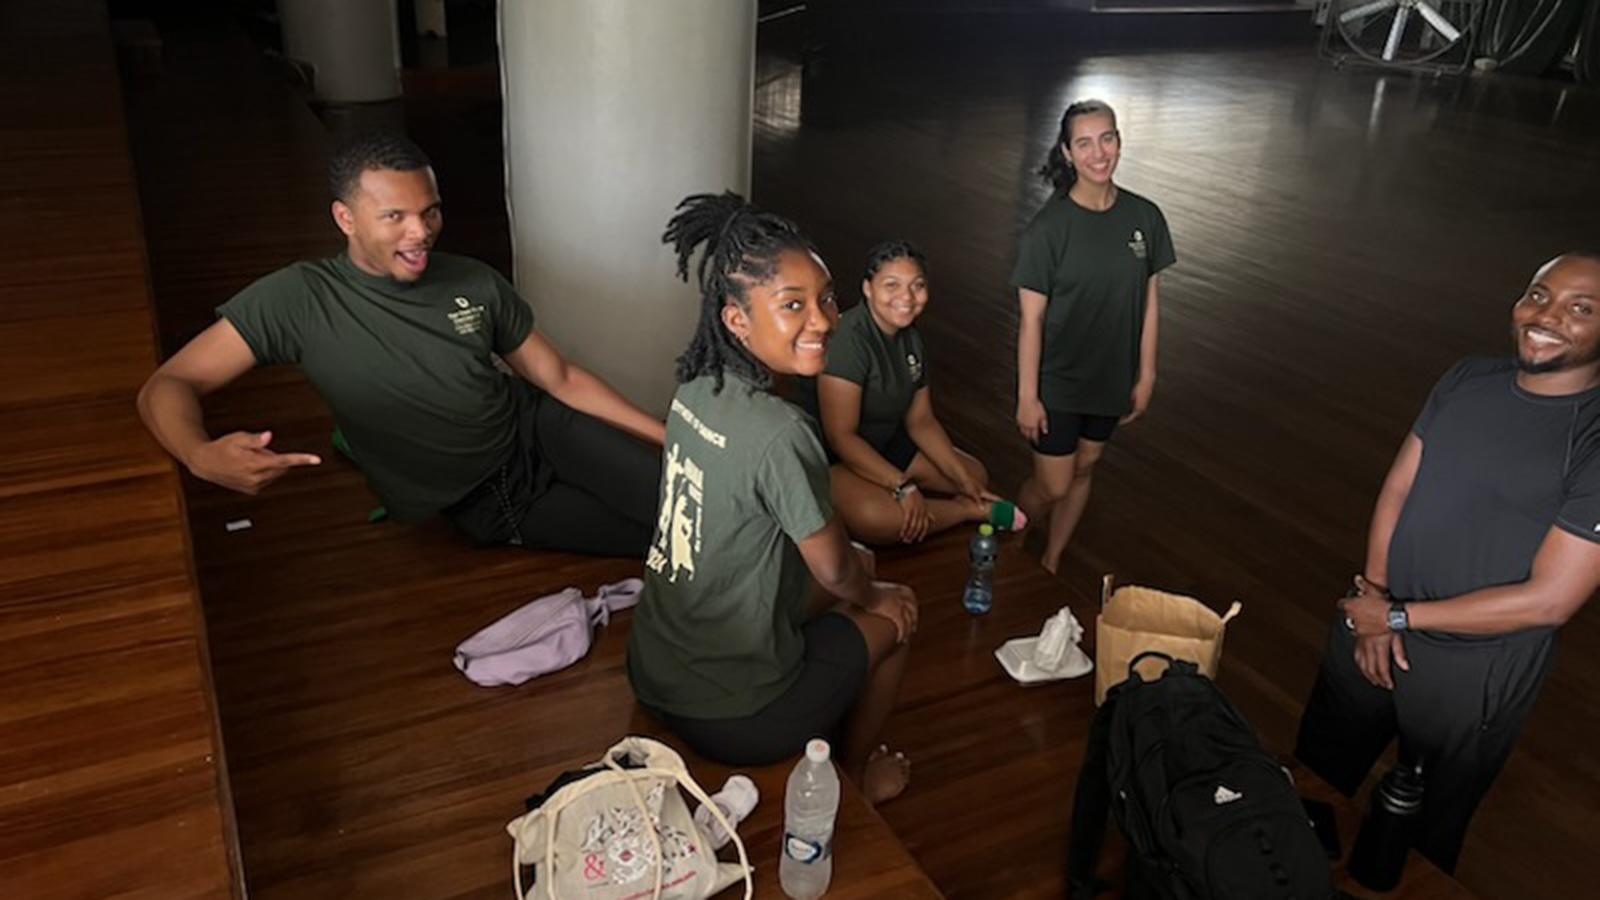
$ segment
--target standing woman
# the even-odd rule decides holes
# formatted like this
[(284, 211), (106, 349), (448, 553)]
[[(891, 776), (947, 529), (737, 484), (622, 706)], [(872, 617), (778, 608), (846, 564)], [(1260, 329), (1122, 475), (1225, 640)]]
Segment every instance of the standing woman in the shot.
[(783, 217), (756, 210), (735, 194), (691, 196), (680, 204), (663, 237), (677, 252), (679, 275), (687, 280), (692, 255), (703, 247), (696, 273), (702, 297), (698, 329), (677, 367), (678, 388), (670, 407), (658, 524), (646, 558), (645, 587), (632, 624), (626, 661), (637, 699), (700, 755), (734, 766), (765, 765), (799, 753), (812, 737), (825, 736), (843, 747), (841, 763), (871, 802), (883, 802), (904, 790), (910, 769), (904, 757), (874, 746), (896, 696), (917, 621), (917, 599), (905, 586), (874, 582), (830, 506), (828, 462), (807, 415), (769, 390), (774, 375), (812, 376), (823, 370), (825, 345), (837, 322), (831, 278), (807, 238)]
[(977, 459), (955, 447), (934, 413), (927, 381), (928, 360), (916, 322), (929, 300), (926, 257), (907, 240), (881, 242), (869, 252), (862, 283), (863, 301), (841, 315), (838, 333), (830, 343), (824, 373), (813, 382), (815, 409), (830, 454), (838, 460), (832, 467), (832, 495), (837, 511), (851, 535), (870, 544), (917, 543), (929, 535), (961, 523), (988, 521), (1003, 529), (1019, 528), (1027, 521), (1012, 504), (987, 491), (987, 470)]
[(1176, 261), (1164, 216), (1154, 203), (1113, 183), (1122, 146), (1114, 112), (1104, 101), (1086, 100), (1071, 104), (1063, 114), (1059, 135), (1039, 173), (1057, 189), (1022, 234), (1013, 278), (1020, 302), (1017, 425), (1034, 450), (1034, 472), (1021, 489), (1018, 500), (1032, 520), (1046, 524), (1043, 566), (1054, 573), (1087, 503), (1094, 468), (1115, 428), (1142, 415), (1150, 402), (1156, 379), (1159, 272)]

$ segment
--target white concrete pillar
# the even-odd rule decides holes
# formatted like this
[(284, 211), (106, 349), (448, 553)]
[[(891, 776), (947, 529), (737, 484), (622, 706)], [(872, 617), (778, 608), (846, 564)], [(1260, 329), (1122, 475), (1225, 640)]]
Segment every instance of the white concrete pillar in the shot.
[(517, 288), (534, 306), (537, 325), (569, 358), (598, 373), (644, 409), (663, 414), (674, 390), (673, 361), (683, 350), (698, 318), (698, 291), (675, 280), (672, 255), (659, 239), (675, 204), (688, 193), (733, 190), (749, 196), (756, 0), (536, 0), (501, 0), (500, 35), (507, 189)]
[(286, 57), (311, 67), (315, 94), (319, 100), (330, 103), (361, 103), (391, 100), (402, 94), (396, 0), (278, 0)]

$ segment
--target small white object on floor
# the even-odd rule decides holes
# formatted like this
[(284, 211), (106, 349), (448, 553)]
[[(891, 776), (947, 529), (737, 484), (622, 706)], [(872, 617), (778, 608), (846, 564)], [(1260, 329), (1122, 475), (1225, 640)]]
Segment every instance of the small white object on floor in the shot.
[(1045, 625), (1039, 636), (1014, 639), (1003, 644), (995, 653), (997, 660), (1012, 678), (1025, 685), (1078, 677), (1092, 671), (1093, 663), (1080, 647), (1083, 629), (1069, 608), (1063, 606)]
[[(718, 806), (735, 829), (753, 810), (759, 800), (759, 791), (754, 783), (746, 776), (737, 774), (730, 777), (723, 788), (709, 798)], [(721, 849), (731, 838), (702, 803), (693, 816), (694, 820), (714, 850)]]
[(230, 533), (253, 528), (253, 522), (247, 518), (225, 522), (225, 530)]

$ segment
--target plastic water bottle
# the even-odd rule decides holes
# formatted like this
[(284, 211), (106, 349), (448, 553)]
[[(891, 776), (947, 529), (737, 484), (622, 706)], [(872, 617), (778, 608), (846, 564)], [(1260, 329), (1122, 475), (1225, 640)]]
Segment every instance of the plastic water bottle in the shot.
[(805, 755), (788, 777), (785, 801), (785, 832), (779, 868), (780, 884), (785, 895), (796, 900), (811, 900), (825, 893), (830, 883), (833, 863), (833, 837), (840, 794), (838, 777), (830, 758), (831, 750), (827, 740), (814, 739), (807, 743)]
[(969, 545), (970, 573), (963, 594), (963, 604), (968, 612), (975, 615), (987, 613), (992, 608), (992, 576), (998, 552), (998, 545), (993, 526), (986, 523), (979, 526), (977, 535), (973, 537)]

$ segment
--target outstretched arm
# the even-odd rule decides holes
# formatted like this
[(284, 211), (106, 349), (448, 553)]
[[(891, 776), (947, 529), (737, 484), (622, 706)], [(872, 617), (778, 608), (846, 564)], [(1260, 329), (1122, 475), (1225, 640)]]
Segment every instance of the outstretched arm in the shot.
[(197, 477), (243, 493), (255, 494), (293, 467), (320, 464), (320, 457), (303, 453), (278, 453), (268, 449), (272, 432), (234, 432), (213, 440), (204, 427), (201, 398), (233, 381), (257, 364), (252, 351), (232, 324), (223, 318), (194, 338), (153, 373), (140, 390), (136, 403), (144, 423), (162, 446)]
[(664, 444), (664, 424), (633, 405), (599, 377), (566, 360), (552, 344), (536, 331), (530, 331), (522, 344), (504, 358), (508, 365), (522, 377), (566, 405), (658, 445)]

